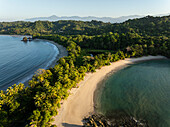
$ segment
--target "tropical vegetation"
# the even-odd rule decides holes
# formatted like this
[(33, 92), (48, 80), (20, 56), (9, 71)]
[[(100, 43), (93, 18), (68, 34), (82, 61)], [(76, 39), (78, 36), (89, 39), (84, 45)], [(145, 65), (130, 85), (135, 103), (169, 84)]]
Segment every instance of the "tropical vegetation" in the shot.
[(67, 99), (69, 92), (72, 88), (79, 87), (78, 83), (83, 80), (86, 72), (95, 72), (96, 69), (99, 69), (103, 66), (109, 65), (113, 62), (130, 57), (137, 57), (147, 55), (162, 55), (170, 57), (170, 16), (162, 17), (154, 17), (149, 16), (139, 19), (129, 20), (123, 23), (117, 24), (119, 23), (113, 24), (94, 21), (89, 22), (75, 21), (66, 21), (50, 22), (46, 21), (28, 22), (4, 22), (0, 23), (0, 34), (28, 34), (33, 36), (33, 38), (46, 39), (56, 42), (66, 47), (69, 55), (59, 59), (54, 68), (50, 68), (47, 70), (39, 69), (29, 82), (29, 86), (25, 86), (21, 83), (17, 85), (15, 84), (10, 87), (5, 91), (1, 90), (0, 97), (0, 127), (14, 127), (23, 126), (46, 127), (51, 126), (52, 116), (58, 115), (58, 109), (60, 108), (61, 100)]

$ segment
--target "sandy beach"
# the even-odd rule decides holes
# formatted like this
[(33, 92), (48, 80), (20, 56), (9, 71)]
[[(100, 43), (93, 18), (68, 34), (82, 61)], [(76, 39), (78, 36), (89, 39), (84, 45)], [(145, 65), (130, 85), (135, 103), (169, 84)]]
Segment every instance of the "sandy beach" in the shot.
[(52, 62), (53, 63), (46, 68), (54, 67), (55, 66), (57, 61), (61, 58), (68, 55), (67, 49), (61, 45), (58, 45), (60, 44), (53, 42), (55, 41), (44, 40), (46, 39), (35, 39), (38, 40), (43, 40), (48, 42), (54, 45), (58, 48), (59, 52), (59, 53), (56, 57), (56, 59)]
[(162, 59), (166, 59), (166, 57), (162, 56), (143, 56), (145, 57), (135, 58), (129, 58), (115, 62), (111, 63), (111, 65), (109, 66), (105, 66), (100, 69), (96, 70), (96, 72), (94, 73), (87, 73), (84, 79), (84, 80), (79, 83), (79, 88), (73, 88), (71, 91), (71, 93), (67, 100), (65, 100), (63, 101), (60, 109), (59, 108), (59, 113), (58, 115), (54, 117), (54, 122), (51, 124), (54, 124), (58, 126), (59, 127), (70, 127), (81, 126), (83, 125), (82, 120), (84, 117), (94, 113), (94, 106), (95, 108), (94, 101), (94, 93), (99, 83), (100, 82), (109, 74), (112, 72), (117, 71), (117, 70), (134, 63), (139, 62), (150, 60)]

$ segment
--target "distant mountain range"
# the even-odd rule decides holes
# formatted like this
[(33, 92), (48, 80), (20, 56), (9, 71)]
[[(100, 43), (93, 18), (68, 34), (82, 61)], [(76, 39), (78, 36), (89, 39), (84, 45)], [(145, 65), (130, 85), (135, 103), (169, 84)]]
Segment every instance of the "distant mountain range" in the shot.
[[(109, 17), (101, 17), (89, 16), (85, 17), (75, 16), (63, 16), (59, 17), (61, 16), (51, 15), (53, 16), (45, 17), (39, 17), (24, 19), (1, 19), (0, 17), (0, 22), (4, 22), (2, 21), (6, 22), (21, 21), (29, 21), (31, 22), (40, 21), (38, 20), (43, 21), (52, 21), (67, 20), (83, 21), (90, 21), (95, 20), (105, 22), (116, 23), (120, 23), (130, 19), (141, 18), (146, 16), (148, 15), (135, 15), (123, 16), (115, 18)], [(170, 13), (166, 13), (168, 14), (164, 14), (152, 15), (150, 16), (166, 16), (170, 15)]]
[(40, 20), (41, 21), (52, 21), (65, 20), (69, 20), (84, 21), (88, 21), (95, 20), (105, 22), (116, 23), (120, 23), (125, 21), (129, 19), (132, 19), (144, 17), (145, 16), (137, 15), (124, 16), (116, 18), (108, 17), (98, 17), (90, 16), (86, 17), (72, 16), (69, 17), (65, 16), (60, 17), (55, 15), (53, 15), (49, 17), (37, 17), (33, 18), (25, 19), (25, 21), (30, 21), (32, 22)]
[[(74, 16), (61, 16), (61, 17), (54, 15), (47, 17), (38, 17), (26, 19), (23, 21), (30, 21), (32, 22), (40, 20), (41, 21), (54, 21), (65, 20), (69, 20), (84, 21), (88, 21), (95, 20), (105, 22), (116, 23), (120, 23), (125, 21), (129, 19), (141, 18), (147, 16), (145, 15), (137, 15), (123, 16), (115, 18), (109, 17), (100, 17), (90, 16), (86, 17)], [(165, 16), (170, 15), (170, 13), (166, 14), (152, 15), (154, 16)]]

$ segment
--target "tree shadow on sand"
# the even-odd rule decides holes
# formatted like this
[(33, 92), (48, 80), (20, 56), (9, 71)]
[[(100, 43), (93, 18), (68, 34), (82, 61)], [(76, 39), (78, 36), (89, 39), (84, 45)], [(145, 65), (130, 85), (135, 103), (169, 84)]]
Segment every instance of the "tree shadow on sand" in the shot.
[(62, 123), (63, 126), (66, 127), (83, 127), (80, 125), (70, 124), (66, 123)]

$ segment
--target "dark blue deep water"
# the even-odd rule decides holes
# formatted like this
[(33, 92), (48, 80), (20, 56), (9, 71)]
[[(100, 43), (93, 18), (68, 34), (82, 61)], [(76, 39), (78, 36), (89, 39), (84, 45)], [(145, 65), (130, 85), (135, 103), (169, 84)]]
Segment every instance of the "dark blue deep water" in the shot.
[(0, 90), (5, 89), (9, 86), (10, 86), (16, 83), (23, 82), (27, 80), (33, 76), (34, 72), (35, 72), (40, 68), (47, 68), (55, 59), (59, 52), (56, 46), (46, 41), (42, 40), (34, 40), (30, 42), (25, 42), (21, 41), (23, 37), (21, 36), (9, 36), (1, 35), (0, 38)]
[(151, 127), (170, 127), (170, 60), (154, 60), (132, 65), (121, 70), (113, 74), (101, 84), (103, 87), (97, 96), (98, 97), (97, 102), (97, 111), (107, 116), (118, 117), (123, 114), (134, 117), (137, 119), (147, 120)]

